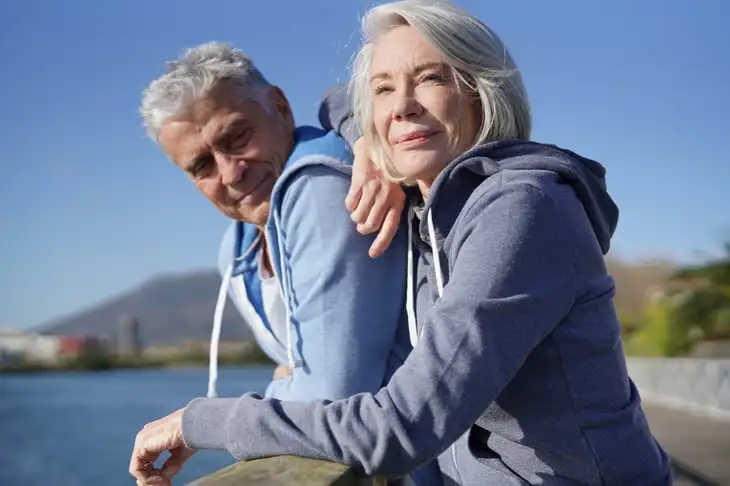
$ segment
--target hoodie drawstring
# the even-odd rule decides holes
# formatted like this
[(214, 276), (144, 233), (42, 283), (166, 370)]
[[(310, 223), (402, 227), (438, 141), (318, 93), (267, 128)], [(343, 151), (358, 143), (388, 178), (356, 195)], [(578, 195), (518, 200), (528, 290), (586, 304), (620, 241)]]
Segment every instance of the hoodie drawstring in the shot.
[(439, 297), (442, 297), (444, 288), (443, 279), (443, 273), (442, 275), (440, 260), (438, 244), (436, 239), (435, 230), (433, 222), (431, 209), (427, 213), (427, 221), (428, 225), (429, 241), (432, 249), (434, 266), (435, 266), (435, 270), (437, 286)]
[[(427, 217), (429, 240), (432, 250), (435, 273), (439, 298), (443, 297), (444, 284), (443, 283), (443, 274), (441, 268), (440, 256), (433, 222), (432, 213), (429, 208)], [(450, 446), (450, 450), (452, 463), (460, 481), (463, 482), (461, 479), (461, 474), (459, 470), (456, 451), (456, 442)]]
[[(407, 267), (407, 283), (406, 306), (410, 341), (413, 348), (418, 343), (418, 330), (415, 309), (415, 285), (413, 277), (413, 239), (412, 241), (413, 226), (412, 222), (413, 208), (409, 209), (408, 226), (408, 244)], [(443, 296), (443, 290), (444, 286), (440, 258), (431, 211), (427, 211), (427, 218), (429, 241), (432, 251), (436, 277), (437, 287), (439, 298)]]
[(225, 271), (219, 291), (215, 309), (213, 327), (210, 346), (209, 376), (207, 398), (217, 398), (216, 385), (218, 375), (217, 371), (219, 342), (222, 323), (222, 319), (231, 278), (233, 271), (234, 263), (231, 263)]
[[(258, 235), (246, 252), (240, 256), (235, 257), (232, 263), (227, 267), (222, 279), (215, 308), (212, 333), (210, 344), (209, 374), (207, 398), (217, 398), (216, 386), (218, 375), (218, 356), (220, 336), (224, 311), (231, 279), (236, 263), (246, 258), (257, 246), (262, 235)], [(234, 246), (234, 255), (238, 252), (240, 243), (236, 242)]]
[(413, 245), (412, 232), (413, 223), (412, 219), (414, 212), (412, 208), (409, 208), (408, 223), (408, 241), (407, 264), (407, 281), (406, 308), (410, 341), (411, 345), (415, 348), (418, 340), (418, 334), (417, 323), (415, 313), (414, 293), (413, 270)]
[[(281, 270), (282, 275), (281, 286), (286, 309), (286, 320), (287, 354), (288, 366), (292, 371), (297, 367), (301, 365), (300, 361), (296, 360), (293, 349), (293, 342), (291, 316), (290, 304), (288, 291), (289, 285), (289, 274), (283, 264)], [(278, 216), (275, 212), (275, 226), (277, 230), (277, 238), (279, 253), (281, 256), (285, 255), (283, 236), (280, 228), (281, 226), (278, 219)], [(275, 265), (271, 266), (275, 269)]]

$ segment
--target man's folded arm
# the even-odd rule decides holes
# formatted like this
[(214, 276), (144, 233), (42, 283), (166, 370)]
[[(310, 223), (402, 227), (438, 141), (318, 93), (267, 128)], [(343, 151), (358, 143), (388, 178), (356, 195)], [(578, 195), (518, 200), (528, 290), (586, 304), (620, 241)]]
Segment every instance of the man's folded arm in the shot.
[(265, 395), (269, 397), (292, 400), (314, 398), (337, 399), (361, 392), (378, 390), (383, 384), (387, 359), (392, 349), (405, 298), (405, 231), (400, 231), (390, 249), (377, 260), (367, 256), (373, 238), (358, 233), (342, 203), (350, 185), (349, 175), (324, 165), (306, 167), (291, 176), (283, 198), (280, 223), (284, 238), (284, 249), (291, 281), (292, 327), (297, 354), (301, 354), (304, 365), (295, 369), (290, 377), (272, 382)]

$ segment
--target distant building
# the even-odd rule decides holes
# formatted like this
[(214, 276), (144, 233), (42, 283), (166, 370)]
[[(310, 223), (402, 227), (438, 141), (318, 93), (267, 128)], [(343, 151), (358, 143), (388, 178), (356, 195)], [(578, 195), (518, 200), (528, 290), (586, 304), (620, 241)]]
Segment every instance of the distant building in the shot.
[(0, 331), (0, 354), (2, 354), (4, 362), (8, 362), (20, 360), (24, 360), (48, 363), (54, 362), (58, 359), (59, 355), (60, 342), (58, 336), (45, 335), (8, 329), (4, 329)]
[(25, 332), (9, 329), (0, 329), (0, 364), (10, 364), (22, 361), (28, 361), (49, 364), (57, 363), (61, 359), (76, 357), (93, 347), (98, 348), (99, 344), (97, 339), (89, 337), (61, 335), (47, 335), (30, 332)]
[(117, 350), (118, 354), (138, 354), (141, 350), (141, 342), (139, 334), (139, 321), (133, 316), (123, 316), (119, 322), (117, 344)]
[(22, 338), (23, 333), (7, 328), (0, 328), (0, 366), (15, 363), (24, 359), (25, 354), (26, 340)]
[(75, 358), (86, 352), (103, 352), (104, 350), (102, 344), (98, 338), (89, 336), (83, 336), (63, 335), (61, 336), (57, 336), (59, 344), (58, 355), (61, 358)]

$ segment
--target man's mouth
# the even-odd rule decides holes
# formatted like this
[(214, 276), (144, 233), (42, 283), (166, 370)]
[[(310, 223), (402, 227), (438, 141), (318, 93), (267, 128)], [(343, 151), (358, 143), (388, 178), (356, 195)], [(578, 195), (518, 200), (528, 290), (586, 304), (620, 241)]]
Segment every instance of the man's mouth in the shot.
[(242, 202), (247, 199), (254, 198), (259, 195), (260, 190), (263, 188), (264, 184), (268, 181), (271, 176), (270, 174), (267, 174), (253, 187), (242, 196), (236, 200), (236, 206)]

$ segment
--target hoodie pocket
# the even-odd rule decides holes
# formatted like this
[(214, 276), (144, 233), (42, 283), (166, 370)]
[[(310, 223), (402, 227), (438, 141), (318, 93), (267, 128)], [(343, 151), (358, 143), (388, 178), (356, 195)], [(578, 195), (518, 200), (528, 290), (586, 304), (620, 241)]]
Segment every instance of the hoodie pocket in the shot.
[(452, 471), (451, 477), (461, 485), (480, 485), (485, 484), (497, 486), (520, 486), (529, 484), (518, 476), (505, 465), (498, 454), (491, 449), (486, 442), (474, 436), (475, 429), (479, 429), (479, 436), (483, 433), (490, 433), (477, 427), (473, 427), (463, 435), (447, 450), (443, 452), (440, 463), (449, 463)]

